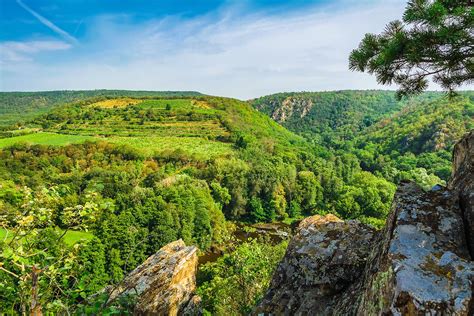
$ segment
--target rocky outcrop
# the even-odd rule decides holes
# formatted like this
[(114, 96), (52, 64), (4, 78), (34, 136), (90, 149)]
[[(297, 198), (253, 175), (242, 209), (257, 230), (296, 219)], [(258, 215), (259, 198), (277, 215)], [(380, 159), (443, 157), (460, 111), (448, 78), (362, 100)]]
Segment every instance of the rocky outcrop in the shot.
[(195, 278), (198, 264), (197, 248), (193, 246), (186, 246), (182, 240), (178, 240), (167, 245), (160, 249), (157, 253), (150, 257), (141, 265), (134, 270), (116, 287), (110, 290), (109, 304), (121, 297), (128, 295), (136, 297), (135, 314), (158, 315), (199, 315), (200, 298), (195, 294), (196, 284)]
[(375, 245), (376, 249), (368, 262), (364, 277), (360, 281), (362, 290), (354, 304), (353, 314), (363, 314), (440, 315), (472, 315), (474, 304), (473, 290), (474, 274), (474, 264), (471, 260), (466, 243), (462, 213), (455, 192), (440, 188), (426, 193), (413, 183), (403, 183), (398, 189), (391, 214), (386, 225), (381, 242)]
[(459, 142), (454, 151), (453, 176), (448, 188), (437, 186), (427, 193), (413, 183), (402, 183), (398, 188), (385, 229), (376, 233), (368, 227), (355, 221), (344, 222), (332, 216), (315, 216), (302, 221), (273, 277), (270, 288), (254, 314), (295, 315), (474, 315), (474, 264), (472, 255), (473, 243), (473, 183), (474, 133), (470, 133)]
[(448, 187), (459, 195), (460, 204), (463, 215), (467, 240), (471, 257), (474, 259), (474, 131), (472, 131), (455, 145), (453, 156), (453, 167), (451, 180), (448, 185)]
[(284, 258), (278, 267), (273, 277), (270, 288), (256, 312), (259, 313), (282, 315), (311, 315), (328, 314), (334, 308), (327, 299), (336, 296), (350, 284), (354, 282), (363, 271), (375, 234), (373, 229), (356, 221), (349, 221), (345, 222), (332, 215), (322, 216), (317, 215), (306, 219), (301, 222), (295, 235), (291, 240)]
[(277, 107), (274, 111), (271, 116), (274, 120), (281, 123), (286, 121), (296, 115), (300, 118), (305, 117), (311, 109), (313, 105), (312, 99), (308, 99), (299, 97), (288, 97), (282, 102), (281, 106)]

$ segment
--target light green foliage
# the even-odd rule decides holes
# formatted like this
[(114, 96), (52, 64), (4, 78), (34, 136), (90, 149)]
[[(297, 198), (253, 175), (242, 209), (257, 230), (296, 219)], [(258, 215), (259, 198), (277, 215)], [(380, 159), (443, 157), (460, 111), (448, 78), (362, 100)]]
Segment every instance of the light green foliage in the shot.
[[(33, 192), (27, 188), (20, 190), (21, 201), (4, 194), (2, 201), (11, 205), (21, 204), (23, 209), (10, 208), (2, 209), (0, 225), (9, 229), (3, 229), (4, 236), (0, 243), (0, 295), (3, 299), (0, 303), (0, 310), (4, 311), (27, 310), (35, 301), (35, 305), (42, 306), (48, 311), (58, 313), (70, 313), (68, 301), (80, 295), (89, 286), (91, 282), (83, 282), (81, 287), (77, 281), (81, 273), (81, 267), (74, 267), (80, 258), (80, 251), (82, 244), (76, 240), (74, 246), (68, 246), (64, 241), (65, 231), (57, 230), (54, 220), (54, 210), (60, 197), (56, 188), (44, 189), (40, 192)], [(90, 212), (84, 211), (69, 220), (67, 228), (85, 228), (94, 221)], [(69, 242), (73, 243), (73, 238), (78, 238), (80, 234), (70, 235)], [(98, 275), (89, 275), (89, 281), (95, 281)], [(31, 282), (36, 278), (38, 282)]]
[(381, 178), (378, 178), (370, 173), (362, 171), (356, 174), (350, 186), (342, 189), (343, 193), (340, 198), (336, 203), (336, 209), (344, 218), (356, 218), (364, 216), (382, 219), (385, 218), (388, 213), (391, 202), (397, 186)]
[[(67, 230), (63, 238), (65, 244), (71, 246), (82, 241), (87, 241), (92, 239), (93, 235), (92, 234), (88, 232), (81, 231)], [(0, 228), (0, 240), (10, 241), (13, 235), (13, 232), (3, 228)], [(58, 229), (59, 233), (60, 234), (61, 234), (65, 231)]]
[(143, 109), (162, 109), (167, 111), (180, 109), (184, 110), (197, 109), (203, 108), (193, 104), (192, 99), (166, 99), (146, 100), (140, 103), (136, 106)]
[(0, 148), (7, 147), (19, 143), (26, 143), (47, 145), (62, 146), (77, 143), (81, 143), (87, 140), (93, 139), (92, 137), (80, 135), (67, 135), (48, 132), (41, 132), (25, 135), (8, 138), (0, 138)]
[(172, 136), (160, 137), (114, 137), (116, 136), (108, 138), (108, 141), (115, 144), (123, 145), (127, 145), (137, 149), (147, 157), (158, 156), (170, 159), (177, 159), (203, 161), (217, 157), (229, 156), (234, 154), (231, 144), (197, 137), (176, 137)]
[(201, 284), (198, 287), (198, 293), (202, 298), (204, 307), (206, 311), (214, 315), (247, 315), (263, 296), (270, 283), (271, 277), (278, 263), (283, 257), (287, 245), (287, 241), (273, 246), (267, 241), (262, 241), (252, 240), (237, 247), (235, 251), (220, 258), (216, 262), (207, 264), (201, 267), (198, 280)]

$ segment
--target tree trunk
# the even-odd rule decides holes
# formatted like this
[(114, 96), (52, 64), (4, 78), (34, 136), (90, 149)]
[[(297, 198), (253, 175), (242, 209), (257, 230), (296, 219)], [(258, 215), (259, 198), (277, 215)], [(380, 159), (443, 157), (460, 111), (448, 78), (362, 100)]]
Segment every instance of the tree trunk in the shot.
[(37, 269), (36, 266), (33, 266), (31, 275), (32, 281), (31, 297), (31, 301), (30, 316), (41, 316), (42, 314), (41, 306), (38, 300), (38, 282), (39, 274), (41, 271), (41, 269)]

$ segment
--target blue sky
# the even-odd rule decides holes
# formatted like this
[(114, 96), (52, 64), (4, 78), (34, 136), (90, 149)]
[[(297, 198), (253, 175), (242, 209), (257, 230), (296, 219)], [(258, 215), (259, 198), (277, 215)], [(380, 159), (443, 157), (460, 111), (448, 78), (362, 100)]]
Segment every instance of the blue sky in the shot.
[(347, 70), (347, 57), (366, 32), (380, 32), (386, 23), (401, 16), (406, 2), (402, 0), (373, 1), (369, 0), (296, 1), (228, 1), (208, 0), (204, 1), (100, 0), (0, 0), (0, 91), (56, 90), (61, 89), (103, 89), (196, 90), (206, 93), (246, 99), (281, 91), (307, 91), (380, 88), (372, 77), (366, 74), (354, 73)]

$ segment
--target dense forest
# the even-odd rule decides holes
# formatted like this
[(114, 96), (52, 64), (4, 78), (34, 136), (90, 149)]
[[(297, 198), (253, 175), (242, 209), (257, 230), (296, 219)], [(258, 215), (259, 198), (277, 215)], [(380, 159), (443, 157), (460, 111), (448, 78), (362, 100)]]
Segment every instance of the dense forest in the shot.
[(338, 91), (336, 92), (322, 92), (282, 93), (259, 98), (251, 101), (254, 107), (260, 111), (269, 115), (285, 127), (303, 136), (310, 142), (329, 148), (338, 153), (350, 153), (356, 155), (362, 169), (395, 183), (404, 180), (414, 180), (427, 189), (437, 183), (444, 183), (450, 177), (451, 153), (454, 143), (465, 133), (474, 127), (474, 94), (470, 92), (462, 92), (453, 99), (440, 92), (427, 92), (409, 99), (397, 99), (395, 92), (383, 91)]
[[(188, 244), (198, 245), (202, 253), (217, 248), (225, 250), (224, 256), (201, 267), (199, 291), (206, 310), (211, 313), (248, 313), (261, 296), (269, 281), (273, 268), (283, 254), (286, 244), (272, 243), (264, 239), (235, 242), (233, 235), (237, 225), (264, 222), (294, 222), (308, 215), (329, 213), (381, 227), (389, 210), (397, 182), (405, 178), (414, 179), (427, 188), (448, 178), (447, 163), (452, 144), (466, 129), (473, 127), (473, 95), (467, 92), (453, 102), (436, 93), (428, 93), (410, 101), (397, 101), (392, 92), (358, 91), (293, 94), (281, 94), (247, 102), (231, 99), (198, 95), (194, 93), (130, 93), (126, 91), (97, 92), (75, 94), (73, 101), (62, 92), (49, 92), (49, 102), (43, 94), (2, 93), (1, 109), (7, 116), (33, 104), (45, 104), (32, 109), (30, 118), (6, 122), (0, 134), (0, 212), (2, 265), (0, 271), (0, 310), (13, 312), (22, 310), (30, 298), (32, 285), (26, 267), (34, 266), (42, 270), (38, 286), (39, 299), (45, 310), (54, 313), (95, 311), (103, 306), (90, 298), (106, 285), (117, 283), (130, 271), (168, 242), (181, 238)], [(235, 285), (238, 280), (248, 292), (243, 295)], [(284, 127), (268, 117), (265, 112), (278, 120)], [(128, 308), (125, 301), (124, 306), (114, 306), (118, 310)]]

